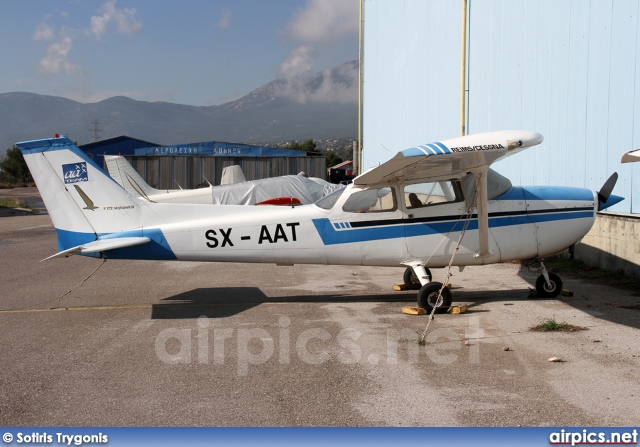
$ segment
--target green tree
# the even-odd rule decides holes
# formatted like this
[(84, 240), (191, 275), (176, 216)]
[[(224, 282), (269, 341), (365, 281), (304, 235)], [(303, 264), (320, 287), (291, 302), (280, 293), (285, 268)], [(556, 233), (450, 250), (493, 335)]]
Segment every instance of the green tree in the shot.
[(287, 148), (293, 150), (297, 150), (301, 151), (310, 152), (316, 151), (317, 147), (316, 143), (312, 139), (308, 139), (299, 144), (297, 141), (292, 141), (288, 144)]
[(33, 179), (27, 165), (21, 152), (16, 145), (12, 148), (7, 150), (5, 158), (0, 163), (0, 169), (8, 176), (9, 180), (13, 180), (13, 182), (24, 182), (26, 183), (33, 182)]
[(344, 160), (332, 151), (326, 151), (325, 155), (327, 159), (327, 168), (329, 168), (338, 164), (342, 163)]
[[(317, 144), (312, 139), (308, 139), (300, 143), (296, 141), (292, 141), (285, 146), (287, 149), (296, 150), (307, 152), (317, 152), (318, 150)], [(331, 167), (344, 161), (335, 151), (319, 151), (323, 152), (327, 160), (326, 163), (327, 168)]]

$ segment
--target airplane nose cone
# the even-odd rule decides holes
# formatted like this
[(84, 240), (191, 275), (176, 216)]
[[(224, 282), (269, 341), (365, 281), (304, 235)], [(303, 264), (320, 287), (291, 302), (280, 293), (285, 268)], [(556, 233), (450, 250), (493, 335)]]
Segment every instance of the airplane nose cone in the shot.
[(602, 202), (601, 200), (599, 203), (599, 210), (601, 211), (606, 209), (624, 200), (624, 197), (619, 196), (611, 194), (606, 201)]

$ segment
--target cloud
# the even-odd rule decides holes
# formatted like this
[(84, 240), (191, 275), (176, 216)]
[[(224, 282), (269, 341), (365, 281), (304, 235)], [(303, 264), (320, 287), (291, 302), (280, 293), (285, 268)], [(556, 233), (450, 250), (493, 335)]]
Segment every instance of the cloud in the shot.
[(359, 2), (352, 0), (308, 0), (304, 9), (297, 13), (293, 20), (289, 22), (286, 29), (287, 33), (295, 39), (306, 43), (316, 43), (334, 41), (340, 38), (345, 34), (359, 31)]
[(299, 102), (315, 101), (322, 102), (339, 102), (346, 103), (357, 102), (358, 69), (347, 63), (335, 70), (325, 70), (310, 82), (310, 73), (314, 65), (314, 58), (322, 51), (331, 51), (331, 46), (350, 33), (356, 34), (359, 26), (359, 3), (354, 0), (308, 0), (304, 8), (296, 13), (283, 31), (284, 35), (297, 44), (286, 59), (279, 65), (278, 72), (282, 78), (278, 88), (278, 94)]
[(359, 80), (357, 63), (346, 63), (331, 69), (325, 69), (320, 73), (312, 76), (306, 75), (299, 75), (282, 79), (276, 85), (274, 94), (278, 96), (282, 96), (300, 103), (315, 102), (357, 103), (358, 99), (358, 82)]
[[(38, 73), (47, 75), (58, 74), (62, 72), (71, 75), (77, 76), (83, 73), (82, 69), (76, 65), (70, 62), (68, 58), (73, 46), (73, 38), (69, 35), (62, 32), (48, 48), (46, 55), (42, 58), (38, 64)], [(52, 35), (51, 39), (55, 38)]]
[(222, 30), (224, 30), (228, 29), (230, 25), (231, 15), (231, 11), (225, 8), (220, 11), (220, 18), (217, 24), (217, 27)]
[(286, 60), (279, 66), (279, 74), (286, 79), (290, 79), (304, 74), (310, 71), (313, 65), (313, 61), (311, 56), (312, 48), (306, 45), (304, 45), (294, 49)]
[(37, 41), (49, 41), (55, 38), (55, 34), (54, 29), (49, 25), (43, 22), (39, 24), (33, 34), (33, 39)]
[[(36, 69), (40, 75), (53, 75), (64, 74), (72, 78), (74, 85), (74, 89), (81, 97), (88, 98), (95, 96), (88, 87), (87, 75), (84, 69), (71, 61), (71, 57), (75, 39), (79, 39), (93, 35), (97, 40), (101, 40), (113, 27), (119, 33), (130, 35), (139, 31), (143, 24), (136, 18), (137, 10), (130, 8), (118, 8), (116, 4), (117, 0), (106, 0), (98, 10), (98, 15), (91, 16), (90, 23), (90, 28), (78, 29), (62, 27), (58, 32), (47, 22), (53, 18), (52, 14), (47, 15), (42, 23), (37, 26), (33, 34), (33, 40), (50, 42), (45, 55), (38, 63)], [(55, 10), (61, 18), (66, 19), (70, 16), (63, 11)]]
[(322, 102), (357, 103), (358, 99), (358, 90), (359, 74), (357, 65), (344, 64), (334, 69), (327, 69), (322, 72), (322, 81), (318, 87), (310, 91), (308, 96), (311, 101)]
[(108, 0), (100, 7), (99, 11), (101, 15), (95, 15), (91, 17), (90, 32), (100, 41), (109, 28), (110, 24), (114, 24), (120, 33), (130, 35), (140, 31), (142, 24), (136, 17), (137, 11), (135, 8), (129, 8), (117, 9), (116, 4), (117, 0)]

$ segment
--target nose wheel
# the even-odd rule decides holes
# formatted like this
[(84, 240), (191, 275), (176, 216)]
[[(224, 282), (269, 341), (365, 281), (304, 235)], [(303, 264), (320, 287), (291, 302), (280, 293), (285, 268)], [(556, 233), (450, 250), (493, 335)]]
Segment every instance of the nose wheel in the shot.
[[(404, 273), (403, 278), (405, 286), (410, 290), (420, 290), (422, 286), (420, 280), (411, 267), (407, 267)], [(432, 275), (429, 269), (425, 267), (426, 274), (430, 283), (432, 280)]]
[(552, 273), (548, 273), (548, 282), (543, 274), (542, 274), (537, 278), (536, 283), (536, 292), (538, 297), (549, 298), (557, 297), (561, 293), (562, 289), (562, 281), (558, 275)]
[(558, 296), (562, 290), (562, 281), (558, 275), (548, 272), (542, 261), (540, 261), (540, 266), (541, 274), (536, 281), (536, 293), (538, 297), (545, 298), (553, 298)]

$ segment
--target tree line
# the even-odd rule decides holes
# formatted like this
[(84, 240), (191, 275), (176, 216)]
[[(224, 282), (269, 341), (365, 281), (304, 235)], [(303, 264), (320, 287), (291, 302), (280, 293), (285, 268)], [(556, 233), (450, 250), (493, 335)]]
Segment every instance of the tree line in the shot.
[(329, 168), (343, 162), (344, 161), (343, 156), (351, 160), (351, 149), (325, 150), (319, 150), (313, 139), (308, 139), (300, 143), (296, 141), (292, 141), (281, 147), (293, 150), (297, 150), (307, 152), (319, 152), (326, 156), (326, 167)]
[(0, 162), (0, 183), (18, 184), (21, 183), (33, 183), (33, 179), (27, 165), (21, 152), (17, 146), (13, 146), (13, 148), (7, 150), (6, 155)]

